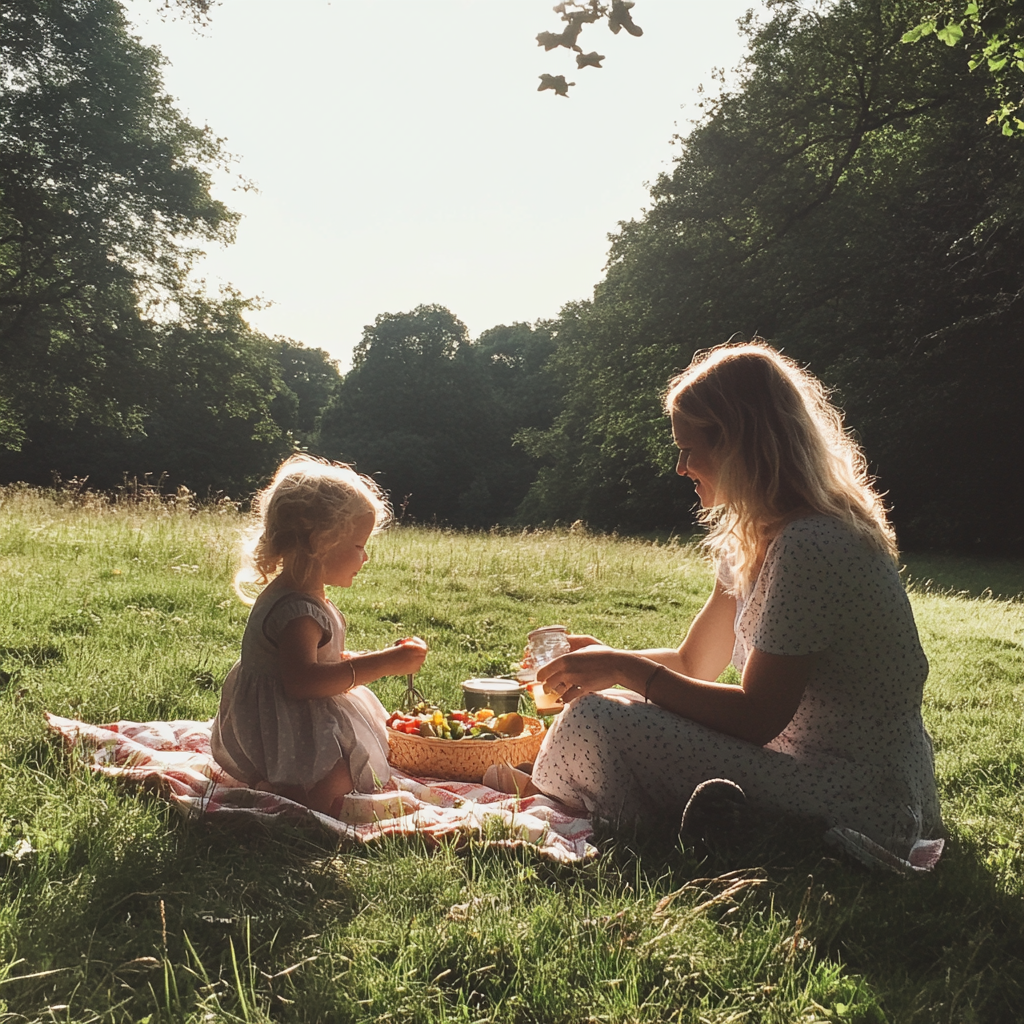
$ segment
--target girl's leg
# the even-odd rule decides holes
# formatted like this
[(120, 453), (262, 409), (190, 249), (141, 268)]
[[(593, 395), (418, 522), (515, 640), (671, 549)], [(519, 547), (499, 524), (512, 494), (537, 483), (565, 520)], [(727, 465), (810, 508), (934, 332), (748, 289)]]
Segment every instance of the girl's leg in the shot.
[(297, 785), (278, 783), (261, 782), (254, 787), (259, 791), (271, 792), (325, 814), (336, 816), (336, 807), (345, 796), (353, 791), (354, 787), (347, 761), (342, 757), (331, 770), (310, 789)]
[(345, 796), (354, 790), (354, 785), (346, 758), (340, 758), (333, 768), (318, 782), (306, 792), (303, 802), (312, 809), (325, 814), (337, 816), (336, 810)]

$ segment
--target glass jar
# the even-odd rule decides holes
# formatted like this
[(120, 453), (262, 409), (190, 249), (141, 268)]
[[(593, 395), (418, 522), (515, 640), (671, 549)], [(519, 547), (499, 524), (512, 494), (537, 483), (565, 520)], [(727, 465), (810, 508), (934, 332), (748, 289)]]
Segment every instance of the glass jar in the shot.
[(536, 669), (562, 655), (570, 653), (571, 649), (567, 636), (567, 628), (561, 625), (551, 625), (532, 630), (527, 637), (528, 643), (526, 655), (518, 675), (519, 679), (524, 682), (531, 682), (536, 680)]

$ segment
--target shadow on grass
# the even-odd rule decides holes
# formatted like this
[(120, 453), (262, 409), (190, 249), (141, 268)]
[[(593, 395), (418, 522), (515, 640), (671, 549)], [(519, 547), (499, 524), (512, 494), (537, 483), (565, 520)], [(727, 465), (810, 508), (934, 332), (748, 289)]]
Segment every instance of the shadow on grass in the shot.
[(1007, 889), (984, 861), (984, 851), (953, 834), (935, 871), (907, 876), (870, 872), (850, 860), (831, 855), (816, 836), (794, 823), (782, 823), (741, 852), (711, 851), (703, 856), (678, 847), (671, 851), (635, 837), (614, 839), (606, 852), (626, 873), (639, 871), (653, 885), (678, 885), (690, 878), (714, 879), (727, 873), (763, 872), (766, 882), (741, 906), (740, 920), (770, 908), (790, 919), (794, 947), (810, 942), (818, 956), (841, 964), (848, 973), (861, 976), (872, 988), (889, 1024), (1018, 1024), (1024, 1017), (1024, 899)]
[(0, 912), (5, 940), (17, 948), (18, 964), (4, 979), (0, 1019), (9, 1020), (3, 1009), (32, 1020), (47, 1006), (74, 1004), (76, 1012), (110, 1014), (110, 1019), (139, 1019), (157, 1006), (189, 1006), (228, 988), (238, 958), (270, 977), (295, 950), (298, 961), (307, 936), (351, 918), (360, 904), (355, 888), (335, 863), (340, 850), (334, 840), (284, 825), (269, 829), (257, 823), (230, 828), (182, 821), (163, 797), (93, 774), (48, 737), (20, 745), (9, 766), (21, 768), (22, 779), (38, 782), (8, 804), (32, 844), (28, 855), (0, 859)]
[(912, 589), (928, 592), (963, 594), (973, 598), (988, 596), (1008, 600), (1024, 596), (1024, 560), (1010, 559), (981, 558), (947, 555), (906, 553), (903, 557), (906, 567), (902, 576)]

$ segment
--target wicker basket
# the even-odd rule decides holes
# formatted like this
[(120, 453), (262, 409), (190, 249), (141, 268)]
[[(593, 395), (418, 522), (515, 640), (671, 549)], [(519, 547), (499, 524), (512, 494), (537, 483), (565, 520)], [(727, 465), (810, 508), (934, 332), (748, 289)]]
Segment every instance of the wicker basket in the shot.
[(545, 731), (544, 725), (538, 719), (524, 716), (524, 732), (519, 736), (489, 741), (469, 739), (451, 740), (408, 735), (389, 728), (388, 735), (390, 748), (389, 761), (395, 767), (414, 776), (466, 782), (481, 782), (484, 773), (490, 765), (504, 763), (513, 765), (536, 759)]

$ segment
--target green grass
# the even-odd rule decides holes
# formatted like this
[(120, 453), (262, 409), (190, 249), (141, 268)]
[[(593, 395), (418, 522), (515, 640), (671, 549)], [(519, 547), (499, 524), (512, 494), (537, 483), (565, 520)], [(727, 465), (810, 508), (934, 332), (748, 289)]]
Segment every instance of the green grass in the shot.
[[(977, 594), (1024, 592), (1020, 566), (909, 557), (912, 598), (932, 671), (925, 700), (952, 842), (934, 874), (910, 879), (866, 874), (799, 834), (772, 835), (743, 858), (698, 860), (686, 850), (654, 847), (640, 837), (600, 836), (600, 859), (574, 869), (478, 842), (429, 850), (416, 840), (395, 839), (367, 849), (344, 849), (316, 834), (185, 823), (158, 798), (89, 774), (44, 731), (43, 710), (93, 720), (209, 717), (216, 709), (219, 683), (236, 654), (247, 610), (230, 594), (241, 522), (230, 507), (199, 512), (155, 503), (116, 508), (10, 488), (0, 494), (0, 1021), (440, 1021), (927, 1022), (1016, 1022), (1024, 1005), (1024, 729), (1024, 603)], [(710, 572), (692, 546), (564, 533), (471, 534), (401, 528), (373, 541), (372, 558), (352, 589), (334, 595), (350, 622), (350, 647), (377, 647), (408, 633), (420, 633), (433, 647), (419, 684), (433, 697), (452, 702), (466, 676), (508, 671), (530, 627), (555, 620), (623, 646), (676, 643), (709, 588)], [(375, 687), (387, 706), (399, 700), (401, 680)]]

